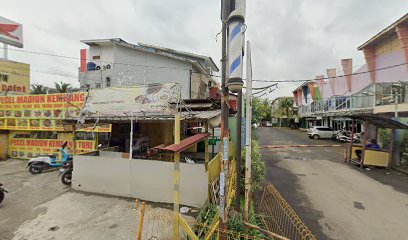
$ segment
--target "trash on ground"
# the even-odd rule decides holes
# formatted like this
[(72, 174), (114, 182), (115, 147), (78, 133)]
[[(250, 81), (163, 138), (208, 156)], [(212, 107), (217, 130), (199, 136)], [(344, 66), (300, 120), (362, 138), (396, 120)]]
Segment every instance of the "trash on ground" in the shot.
[(189, 212), (190, 208), (186, 207), (181, 207), (180, 209), (180, 213), (184, 214)]

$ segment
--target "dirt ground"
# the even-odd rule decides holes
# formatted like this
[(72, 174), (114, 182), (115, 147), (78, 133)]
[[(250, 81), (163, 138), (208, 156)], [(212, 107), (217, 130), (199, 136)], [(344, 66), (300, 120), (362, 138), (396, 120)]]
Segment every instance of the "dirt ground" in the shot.
[[(26, 161), (14, 160), (0, 162), (0, 181), (9, 192), (5, 200), (0, 206), (0, 240), (48, 240), (101, 239), (136, 239), (140, 222), (141, 201), (139, 205), (139, 209), (135, 211), (135, 200), (131, 199), (90, 194), (73, 191), (68, 187), (62, 185), (56, 171), (48, 172), (32, 176), (25, 168)], [(171, 204), (146, 203), (143, 224), (142, 239), (172, 239), (173, 231), (173, 215)], [(183, 216), (190, 224), (194, 224), (194, 218), (190, 216)]]

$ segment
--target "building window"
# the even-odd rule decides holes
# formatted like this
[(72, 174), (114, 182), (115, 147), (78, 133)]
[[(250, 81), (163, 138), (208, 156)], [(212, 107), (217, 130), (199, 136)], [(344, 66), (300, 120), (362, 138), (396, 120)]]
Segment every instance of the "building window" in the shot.
[(101, 88), (101, 83), (96, 83), (95, 86), (95, 88)]
[(106, 77), (106, 87), (110, 87), (111, 85), (111, 78), (110, 77)]

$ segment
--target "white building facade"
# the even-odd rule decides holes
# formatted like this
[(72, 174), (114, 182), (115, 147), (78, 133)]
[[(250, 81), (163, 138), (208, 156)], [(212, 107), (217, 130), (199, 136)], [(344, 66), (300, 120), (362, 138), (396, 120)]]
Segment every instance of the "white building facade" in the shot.
[(213, 72), (219, 72), (218, 68), (210, 57), (154, 46), (139, 43), (137, 44), (130, 44), (119, 38), (113, 39), (89, 40), (80, 41), (90, 46), (87, 50), (81, 49), (81, 66), (79, 69), (79, 80), (81, 88), (101, 88), (119, 86), (129, 86), (142, 84), (161, 83), (179, 83), (181, 87), (181, 98), (186, 99), (207, 98), (209, 94), (209, 88), (215, 86), (216, 82), (212, 78)]

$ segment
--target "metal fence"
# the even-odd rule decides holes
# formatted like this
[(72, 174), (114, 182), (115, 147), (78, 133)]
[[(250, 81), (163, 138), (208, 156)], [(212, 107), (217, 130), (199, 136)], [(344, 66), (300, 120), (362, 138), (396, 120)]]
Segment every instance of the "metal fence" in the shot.
[[(261, 220), (265, 226), (267, 230), (273, 232), (290, 239), (295, 240), (316, 240), (316, 238), (282, 196), (272, 184), (267, 184), (264, 190), (259, 208), (259, 212), (261, 216)], [(271, 238), (274, 239), (279, 239), (277, 238)]]

